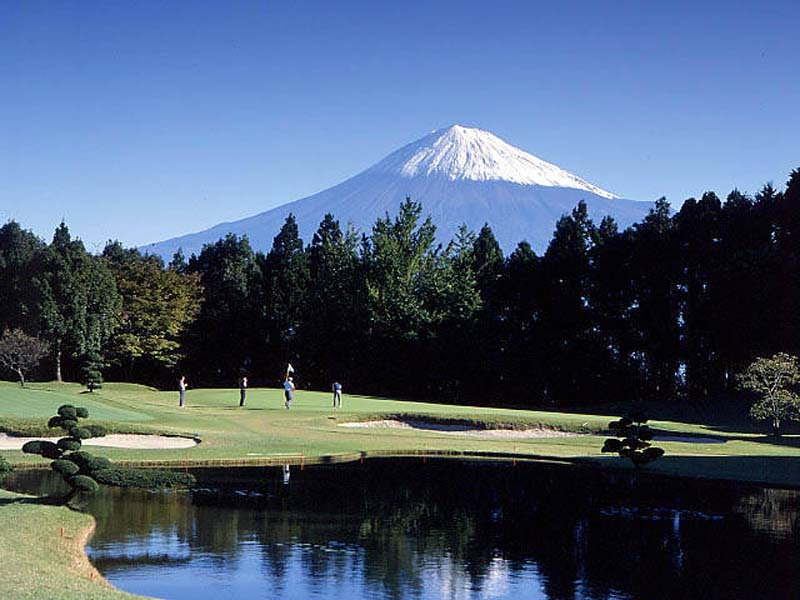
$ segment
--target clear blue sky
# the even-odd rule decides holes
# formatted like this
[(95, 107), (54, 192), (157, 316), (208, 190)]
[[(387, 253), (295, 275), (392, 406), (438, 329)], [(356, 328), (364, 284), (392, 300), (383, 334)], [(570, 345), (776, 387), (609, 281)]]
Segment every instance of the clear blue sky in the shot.
[(257, 213), (336, 184), (431, 130), (455, 123), (483, 128), (602, 187), (629, 198), (651, 200), (665, 194), (674, 204), (710, 189), (725, 195), (733, 186), (752, 193), (769, 180), (782, 187), (790, 170), (800, 166), (800, 9), (795, 1), (729, 2), (553, 1), (437, 2), (257, 1), (249, 2), (13, 1), (0, 3), (0, 220), (16, 219), (48, 240), (61, 217), (94, 250), (111, 237), (132, 245), (155, 241)]

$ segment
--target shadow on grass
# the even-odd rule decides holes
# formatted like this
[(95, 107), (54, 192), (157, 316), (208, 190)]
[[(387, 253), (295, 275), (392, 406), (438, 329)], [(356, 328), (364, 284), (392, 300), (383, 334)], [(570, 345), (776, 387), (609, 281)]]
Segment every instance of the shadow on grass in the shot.
[(730, 441), (742, 441), (754, 443), (767, 444), (775, 446), (791, 448), (800, 448), (800, 436), (796, 435), (780, 435), (782, 436), (769, 435), (763, 434), (765, 435), (753, 436), (735, 436), (728, 435), (723, 438)]
[(65, 506), (65, 498), (44, 496), (45, 497), (23, 496), (17, 496), (19, 497), (4, 498), (0, 498), (0, 507), (15, 504), (24, 504), (48, 506)]
[(644, 467), (637, 469), (627, 460), (617, 457), (606, 456), (596, 458), (595, 463), (604, 468), (618, 469), (646, 477), (662, 475), (734, 481), (750, 484), (766, 485), (780, 487), (800, 488), (800, 457), (772, 456), (677, 456), (668, 454)]

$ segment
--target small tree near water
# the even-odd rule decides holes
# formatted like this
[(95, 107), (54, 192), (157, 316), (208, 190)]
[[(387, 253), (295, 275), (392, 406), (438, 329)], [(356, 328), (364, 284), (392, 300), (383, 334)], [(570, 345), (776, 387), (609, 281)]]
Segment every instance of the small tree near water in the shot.
[(665, 453), (662, 448), (652, 446), (653, 433), (646, 424), (647, 419), (642, 413), (634, 413), (630, 415), (609, 423), (609, 428), (617, 438), (606, 439), (601, 452), (617, 453), (622, 457), (630, 459), (635, 466), (639, 467), (658, 459)]
[(87, 408), (62, 405), (48, 423), (49, 428), (62, 428), (69, 435), (60, 439), (55, 443), (48, 440), (36, 440), (25, 443), (22, 448), (23, 452), (52, 459), (51, 468), (62, 476), (72, 489), (64, 500), (69, 504), (79, 492), (94, 493), (99, 487), (93, 476), (94, 472), (112, 467), (108, 458), (94, 456), (87, 452), (81, 450), (82, 440), (106, 436), (106, 429), (99, 425), (80, 425), (78, 420), (88, 418), (89, 414)]
[(800, 380), (800, 370), (797, 357), (784, 353), (779, 353), (769, 358), (759, 358), (752, 363), (738, 377), (740, 388), (755, 393), (756, 399), (750, 409), (750, 414), (755, 420), (770, 420), (774, 435), (779, 435), (782, 423), (787, 420), (800, 420), (800, 398), (795, 390)]
[(18, 376), (21, 386), (25, 387), (25, 375), (38, 364), (43, 357), (49, 352), (47, 343), (35, 337), (29, 335), (20, 329), (6, 330), (0, 338), (0, 364), (14, 373)]

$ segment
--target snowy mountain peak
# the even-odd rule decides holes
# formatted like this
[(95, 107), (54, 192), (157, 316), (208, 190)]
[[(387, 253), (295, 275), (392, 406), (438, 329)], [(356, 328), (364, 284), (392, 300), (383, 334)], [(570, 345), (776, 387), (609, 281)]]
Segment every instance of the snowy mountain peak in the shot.
[(495, 181), (505, 181), (523, 185), (534, 185), (585, 190), (602, 197), (612, 199), (616, 196), (558, 167), (509, 144), (488, 131), (455, 125), (448, 128), (435, 131), (395, 152), (372, 168), (410, 178), (423, 176), (440, 176), (450, 180)]

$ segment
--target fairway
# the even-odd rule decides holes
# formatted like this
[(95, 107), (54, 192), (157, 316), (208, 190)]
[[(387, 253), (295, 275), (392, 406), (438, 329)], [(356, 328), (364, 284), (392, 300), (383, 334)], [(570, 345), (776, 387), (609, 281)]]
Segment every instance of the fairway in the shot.
[[(19, 386), (3, 382), (0, 386), (0, 416), (31, 418), (40, 417), (46, 419), (53, 415), (59, 406), (66, 403), (74, 404), (78, 402), (89, 410), (93, 419), (113, 421), (147, 421), (154, 417), (131, 408), (119, 405), (107, 396), (101, 398), (99, 391), (91, 394), (85, 392), (85, 388), (72, 384), (49, 383), (45, 384), (31, 383), (24, 389)], [(123, 396), (126, 388), (130, 388), (135, 392), (145, 388), (118, 384), (115, 395)]]
[[(329, 462), (374, 456), (433, 455), (480, 455), (524, 459), (552, 459), (590, 466), (631, 469), (627, 461), (600, 452), (603, 431), (613, 416), (456, 406), (345, 395), (342, 409), (333, 409), (331, 394), (298, 390), (291, 410), (284, 409), (282, 389), (250, 388), (245, 407), (238, 407), (238, 389), (200, 389), (187, 391), (185, 408), (178, 407), (178, 392), (162, 392), (143, 386), (110, 383), (90, 396), (76, 384), (35, 384), (24, 390), (8, 382), (0, 386), (0, 428), (11, 433), (45, 432), (46, 419), (64, 402), (88, 407), (91, 421), (100, 421), (118, 433), (155, 433), (196, 437), (202, 443), (190, 449), (137, 449), (105, 448), (95, 451), (115, 461), (131, 464), (185, 466)], [(651, 421), (654, 429), (671, 434), (706, 436), (693, 443), (673, 441), (657, 442), (667, 452), (664, 458), (647, 467), (647, 472), (770, 483), (778, 485), (800, 485), (800, 451), (797, 436), (773, 437), (671, 421)], [(437, 423), (456, 423), (486, 428), (548, 428), (580, 434), (568, 437), (488, 438), (409, 428), (351, 428), (341, 424), (399, 417)], [(17, 451), (3, 451), (2, 455), (17, 466), (48, 464), (43, 459)]]

